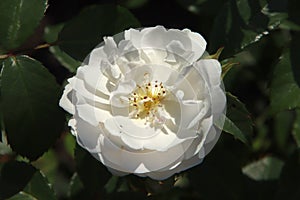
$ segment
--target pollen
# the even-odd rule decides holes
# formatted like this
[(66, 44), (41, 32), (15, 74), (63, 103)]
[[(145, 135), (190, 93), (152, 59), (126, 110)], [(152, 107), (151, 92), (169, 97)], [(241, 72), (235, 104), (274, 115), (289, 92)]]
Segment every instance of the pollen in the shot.
[(167, 91), (162, 82), (159, 83), (157, 80), (153, 82), (145, 81), (142, 85), (138, 85), (135, 90), (131, 93), (128, 99), (129, 99), (129, 104), (131, 108), (133, 113), (135, 113), (136, 114), (132, 117), (139, 118), (145, 118), (147, 122), (148, 121), (153, 121), (155, 117), (157, 112), (158, 108), (162, 107), (162, 102), (165, 97), (167, 93)]

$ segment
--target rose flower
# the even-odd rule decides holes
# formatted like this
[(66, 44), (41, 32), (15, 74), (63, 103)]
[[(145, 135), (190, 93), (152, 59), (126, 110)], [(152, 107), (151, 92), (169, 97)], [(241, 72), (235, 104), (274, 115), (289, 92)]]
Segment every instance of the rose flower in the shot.
[(226, 99), (221, 80), (221, 65), (216, 59), (209, 59), (205, 51), (206, 42), (201, 35), (188, 30), (166, 29), (159, 26), (139, 30), (130, 29), (113, 37), (105, 37), (103, 42), (93, 50), (83, 64), (79, 67), (75, 76), (69, 79), (59, 105), (73, 115), (69, 122), (72, 134), (76, 137), (78, 143), (111, 171), (115, 175), (135, 174), (143, 177), (147, 176), (157, 180), (162, 180), (201, 163), (206, 155), (216, 143), (221, 132), (220, 127), (215, 124), (220, 122), (225, 111)]

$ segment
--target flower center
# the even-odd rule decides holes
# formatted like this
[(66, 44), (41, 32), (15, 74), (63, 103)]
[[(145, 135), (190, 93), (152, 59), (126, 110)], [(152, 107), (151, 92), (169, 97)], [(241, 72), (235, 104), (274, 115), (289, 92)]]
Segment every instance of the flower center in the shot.
[(143, 85), (138, 85), (136, 89), (132, 92), (129, 98), (129, 103), (132, 109), (131, 115), (133, 117), (145, 119), (149, 122), (153, 122), (155, 118), (159, 115), (159, 111), (162, 106), (161, 102), (165, 97), (167, 92), (162, 82), (155, 81), (153, 82), (144, 82)]

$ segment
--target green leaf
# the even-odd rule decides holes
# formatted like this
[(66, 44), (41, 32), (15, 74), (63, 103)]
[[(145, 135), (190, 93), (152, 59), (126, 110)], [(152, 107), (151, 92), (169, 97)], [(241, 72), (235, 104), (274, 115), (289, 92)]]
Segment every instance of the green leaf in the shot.
[(230, 119), (225, 116), (224, 115), (225, 119), (224, 123), (223, 128), (217, 125), (220, 128), (222, 128), (222, 130), (232, 135), (237, 139), (238, 139), (242, 142), (246, 144), (249, 144), (249, 142), (247, 138), (243, 133)]
[(271, 107), (272, 112), (278, 112), (284, 110), (292, 109), (300, 107), (300, 89), (298, 85), (296, 83), (294, 79), (291, 67), (290, 55), (290, 51), (286, 51), (281, 57), (278, 63), (276, 64), (273, 75), (272, 80), (270, 91)]
[(74, 199), (75, 196), (78, 196), (83, 189), (84, 187), (77, 173), (74, 173), (71, 179), (69, 187), (68, 196), (73, 199)]
[(110, 193), (114, 192), (117, 188), (119, 180), (119, 177), (117, 176), (111, 176), (111, 178), (110, 178), (105, 186), (106, 193)]
[(281, 28), (282, 24), (285, 23), (286, 23), (288, 17), (287, 10), (287, 0), (270, 0), (263, 8), (261, 12), (269, 18), (269, 21), (268, 25), (270, 29), (273, 29), (279, 27)]
[(55, 200), (56, 198), (54, 194), (54, 190), (52, 188), (49, 184), (45, 176), (38, 171), (33, 175), (33, 177), (32, 178), (23, 191), (24, 192), (31, 195), (36, 199), (40, 199)]
[(75, 151), (75, 157), (77, 172), (79, 177), (86, 189), (92, 193), (96, 193), (98, 194), (104, 191), (104, 187), (111, 176), (107, 169), (104, 165), (102, 165), (100, 161), (96, 160), (90, 153), (83, 149), (77, 144)]
[(0, 49), (6, 50), (10, 50), (18, 47), (25, 42), (26, 39), (32, 34), (42, 18), (47, 7), (47, 0), (0, 0), (0, 25), (1, 23), (0, 30)]
[(232, 55), (237, 52), (244, 46), (242, 42), (244, 37), (248, 35), (252, 35), (252, 32), (245, 30), (246, 25), (239, 13), (238, 8), (235, 1), (229, 0), (224, 5), (215, 19), (213, 26), (211, 35), (210, 40), (209, 52), (213, 52), (222, 46), (225, 47), (222, 56), (228, 57)]
[[(49, 49), (50, 51), (61, 64), (71, 72), (75, 72), (77, 68), (81, 65), (81, 62), (77, 61), (67, 54), (60, 49), (59, 46), (51, 46)], [(65, 24), (57, 24), (59, 25), (48, 26), (45, 28), (44, 35), (45, 40), (49, 43), (52, 43), (57, 41), (59, 32), (61, 31), (64, 25)]]
[(44, 30), (44, 36), (43, 36), (46, 42), (49, 43), (54, 43), (58, 40), (58, 36), (61, 30), (63, 29), (64, 25), (63, 23), (59, 23), (61, 24), (50, 25), (46, 26)]
[(34, 160), (40, 156), (52, 146), (62, 131), (64, 126), (64, 114), (58, 106), (58, 100), (61, 94), (60, 89), (52, 75), (37, 61), (31, 58), (24, 56), (20, 56), (16, 57), (12, 57), (5, 60), (3, 69), (1, 75), (1, 86), (3, 117), (8, 141), (14, 151), (33, 160)]
[(287, 18), (286, 13), (269, 13), (267, 7), (269, 5), (264, 2), (244, 0), (228, 0), (224, 5), (222, 9), (218, 14), (214, 22), (210, 40), (209, 52), (213, 52), (222, 46), (224, 46), (224, 50), (222, 56), (226, 58), (232, 56), (237, 53), (241, 51), (251, 44), (259, 41), (264, 36), (269, 34), (272, 29), (278, 28), (282, 21)]
[(122, 7), (118, 6), (108, 5), (99, 5), (95, 6), (92, 6), (85, 9), (76, 17), (67, 23), (59, 35), (59, 45), (61, 49), (73, 57), (77, 59), (82, 61), (90, 52), (93, 48), (101, 42), (104, 36), (111, 36), (120, 32), (126, 29), (131, 28), (139, 27), (140, 25), (136, 18), (126, 9)]
[(74, 158), (74, 153), (76, 145), (76, 140), (72, 134), (66, 134), (64, 140), (64, 145), (67, 153), (73, 158)]
[(283, 161), (282, 161), (275, 157), (267, 156), (269, 157), (265, 157), (259, 160), (249, 164), (244, 167), (243, 166), (242, 172), (246, 175), (254, 180), (259, 181), (265, 180), (263, 181), (271, 180), (275, 180), (279, 178), (281, 171), (282, 168), (284, 164)]
[(52, 188), (49, 184), (45, 176), (38, 171), (36, 171), (34, 175), (32, 177), (30, 181), (22, 191), (10, 198), (8, 199), (11, 200), (19, 200), (23, 199), (27, 200), (27, 199), (31, 200), (44, 199), (51, 200), (55, 200), (56, 198), (54, 194), (54, 192)]
[(31, 195), (24, 192), (21, 192), (8, 199), (9, 200), (37, 200), (36, 198)]
[(22, 162), (13, 161), (11, 162), (5, 163), (0, 172), (0, 199), (3, 199), (8, 198), (12, 196), (22, 190), (27, 184), (30, 180), (34, 174), (36, 170), (34, 167), (26, 163)]
[(251, 139), (253, 130), (252, 124), (253, 124), (251, 119), (250, 114), (247, 110), (244, 104), (237, 99), (238, 98), (229, 93), (227, 93), (227, 111), (225, 121), (223, 128), (223, 132), (224, 131), (231, 134), (236, 138), (243, 142), (243, 143), (250, 144)]
[(298, 11), (297, 6), (299, 7), (299, 2), (296, 0), (297, 1), (291, 0), (270, 0), (266, 6), (262, 9), (262, 13), (269, 17), (269, 28), (271, 29), (278, 28), (288, 30), (292, 30), (299, 31), (300, 29), (300, 19), (299, 21), (300, 16)]
[(300, 148), (300, 109), (297, 109), (296, 112), (296, 116), (293, 126), (292, 134), (296, 142), (298, 148)]

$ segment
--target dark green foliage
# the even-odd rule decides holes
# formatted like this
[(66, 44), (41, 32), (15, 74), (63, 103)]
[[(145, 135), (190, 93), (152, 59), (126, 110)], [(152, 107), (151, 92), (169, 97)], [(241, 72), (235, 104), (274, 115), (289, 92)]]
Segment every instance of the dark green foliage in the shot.
[[(115, 1), (91, 0), (87, 1), (73, 0), (71, 4), (66, 0), (0, 0), (0, 67), (1, 71), (0, 90), (0, 199), (18, 200), (93, 199), (139, 199), (170, 200), (192, 199), (203, 200), (233, 200), (300, 199), (300, 159), (299, 155), (300, 137), (300, 1), (296, 0), (176, 0), (153, 1), (147, 0), (125, 0)], [(105, 166), (77, 144), (74, 149), (75, 140), (67, 127), (64, 113), (58, 104), (65, 80), (73, 74), (90, 51), (103, 40), (103, 36), (110, 36), (130, 28), (163, 25), (168, 28), (188, 28), (203, 35), (209, 44), (207, 50), (211, 55), (221, 47), (225, 47), (220, 57), (222, 64), (237, 63), (223, 76), (227, 95), (227, 110), (222, 134), (214, 149), (205, 158), (201, 164), (161, 182), (130, 175), (122, 177), (112, 176)]]
[(64, 123), (64, 116), (62, 110), (57, 106), (59, 98), (61, 94), (59, 87), (56, 83), (54, 78), (40, 62), (26, 56), (19, 56), (8, 58), (4, 61), (1, 77), (2, 111), (2, 112), (8, 141), (14, 151), (33, 160), (34, 160), (40, 156), (52, 146), (62, 131)]
[(25, 0), (27, 1), (21, 0), (4, 0), (0, 2), (0, 25), (1, 23), (0, 30), (0, 53), (16, 48), (23, 44), (30, 35), (34, 33), (35, 28), (39, 25), (39, 23), (42, 18), (47, 7), (47, 0)]
[(274, 70), (273, 81), (272, 79), (271, 90), (271, 103), (272, 111), (275, 112), (282, 111), (282, 110), (298, 108), (300, 107), (300, 89), (298, 85), (296, 83), (294, 79), (292, 70), (291, 65), (290, 56), (290, 52), (285, 52), (281, 57), (279, 61)]
[(61, 48), (63, 50), (72, 56), (72, 57), (82, 61), (94, 47), (102, 42), (104, 36), (112, 36), (126, 29), (131, 28), (135, 28), (140, 26), (137, 20), (128, 10), (120, 6), (106, 5), (87, 7), (76, 17), (66, 24), (59, 35), (58, 41)]
[(0, 199), (4, 199), (12, 196), (23, 189), (27, 184), (33, 176), (35, 172), (36, 171), (34, 167), (23, 162), (12, 161), (7, 163), (2, 166), (0, 174)]
[(84, 186), (87, 188), (89, 193), (96, 196), (100, 196), (99, 197), (103, 194), (105, 185), (109, 179), (111, 175), (107, 170), (105, 166), (104, 166), (98, 161), (89, 153), (83, 149), (78, 145), (77, 144), (75, 151), (75, 155), (76, 167), (78, 174), (79, 177)]

